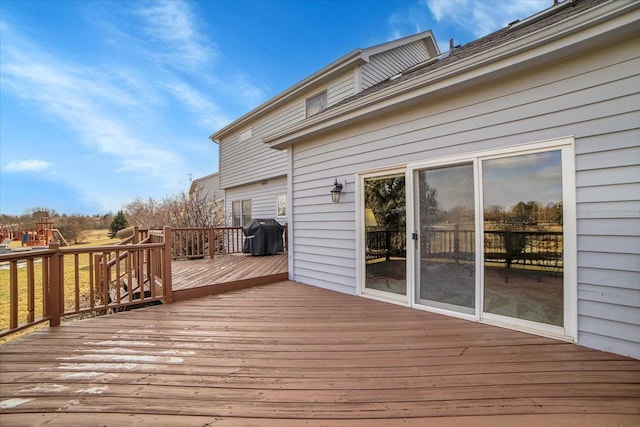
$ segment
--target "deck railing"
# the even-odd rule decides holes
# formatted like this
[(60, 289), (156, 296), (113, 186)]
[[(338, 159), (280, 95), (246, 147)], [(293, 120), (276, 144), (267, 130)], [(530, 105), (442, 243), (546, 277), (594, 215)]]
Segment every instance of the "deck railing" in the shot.
[(53, 326), (59, 325), (62, 318), (76, 316), (102, 314), (123, 309), (129, 306), (143, 305), (158, 302), (171, 302), (172, 297), (171, 276), (171, 251), (170, 241), (156, 235), (146, 243), (74, 248), (60, 248), (57, 242), (51, 243), (48, 249), (19, 252), (0, 255), (0, 266), (9, 270), (8, 295), (2, 295), (9, 300), (8, 319), (1, 316), (0, 337), (46, 322)]
[(243, 249), (244, 236), (242, 227), (194, 227), (190, 228), (170, 228), (172, 246), (171, 251), (173, 259), (191, 259), (207, 257), (213, 258), (216, 255), (223, 254), (242, 253)]
[[(171, 253), (172, 259), (194, 259), (207, 257), (211, 258), (221, 254), (234, 254), (243, 252), (245, 237), (243, 231), (243, 227), (237, 226), (229, 227), (202, 227), (180, 228), (166, 228), (170, 231), (171, 237)], [(283, 235), (283, 242), (285, 250), (287, 250), (288, 228), (285, 224)]]
[(53, 326), (59, 325), (62, 318), (76, 316), (101, 314), (121, 310), (127, 307), (160, 302), (172, 302), (171, 260), (211, 257), (221, 254), (242, 253), (244, 238), (242, 227), (209, 227), (148, 229), (136, 227), (130, 227), (117, 233), (122, 242), (114, 245), (94, 247), (62, 248), (55, 241), (46, 249), (16, 252), (0, 255), (0, 268), (9, 270), (9, 285), (0, 284), (0, 303), (8, 300), (8, 316), (0, 310), (0, 337), (46, 322)]

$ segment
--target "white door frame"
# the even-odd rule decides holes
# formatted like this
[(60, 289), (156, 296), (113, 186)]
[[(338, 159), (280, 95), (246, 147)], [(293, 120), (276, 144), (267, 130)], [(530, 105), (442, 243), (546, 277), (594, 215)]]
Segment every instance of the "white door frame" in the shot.
[[(409, 303), (411, 307), (454, 317), (477, 321), (574, 342), (577, 342), (577, 238), (575, 184), (575, 158), (573, 137), (564, 137), (556, 139), (516, 145), (507, 147), (436, 158), (407, 165), (406, 181), (408, 238), (407, 243), (408, 287)], [(564, 296), (564, 318), (563, 327), (559, 327), (487, 313), (483, 311), (484, 279), (483, 270), (484, 264), (483, 251), (478, 249), (483, 247), (483, 225), (482, 160), (542, 152), (560, 149), (562, 158), (563, 228), (564, 263), (563, 270)], [(416, 303), (416, 245), (408, 243), (412, 233), (417, 231), (416, 217), (414, 204), (416, 193), (415, 172), (422, 169), (441, 166), (445, 166), (473, 162), (475, 173), (476, 235), (476, 314), (471, 315), (423, 305)]]
[[(366, 280), (365, 237), (364, 212), (365, 205), (364, 196), (364, 182), (366, 178), (381, 177), (388, 175), (401, 174), (405, 176), (405, 203), (407, 214), (406, 220), (409, 225), (408, 218), (410, 196), (408, 198), (407, 185), (408, 178), (406, 174), (407, 169), (405, 165), (356, 173), (356, 199), (355, 199), (356, 221), (356, 291), (358, 295), (373, 299), (397, 304), (405, 306), (410, 306), (410, 293), (412, 286), (412, 282), (410, 274), (410, 263), (409, 250), (407, 250), (406, 289), (405, 295), (403, 295), (366, 288), (365, 284)], [(409, 238), (407, 241), (407, 249), (409, 249)]]

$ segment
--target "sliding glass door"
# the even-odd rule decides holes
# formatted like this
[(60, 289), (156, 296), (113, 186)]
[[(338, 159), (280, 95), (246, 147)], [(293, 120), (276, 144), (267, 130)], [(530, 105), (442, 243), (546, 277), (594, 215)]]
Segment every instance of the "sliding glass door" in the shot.
[(567, 270), (567, 265), (575, 267), (575, 257), (566, 255), (575, 252), (575, 217), (567, 207), (575, 205), (572, 173), (574, 169), (572, 140), (566, 139), (563, 144), (540, 143), (527, 150), (515, 148), (453, 157), (410, 167), (412, 198), (412, 228), (414, 240), (412, 279), (412, 304), (432, 311), (501, 324), (554, 336), (575, 337), (576, 286), (573, 269)]
[(483, 296), (485, 313), (561, 327), (564, 327), (563, 240), (563, 200), (561, 151), (555, 150), (545, 152), (482, 160), (482, 182), (484, 229), (484, 292)]
[(414, 172), (415, 192), (415, 216), (420, 238), (416, 250), (417, 260), (415, 302), (427, 306), (471, 315), (475, 315), (476, 286), (474, 184), (474, 171), (473, 162), (418, 170)]
[(407, 290), (406, 281), (406, 210), (405, 177), (403, 172), (368, 177), (364, 178), (364, 208), (361, 222), (364, 226), (365, 264), (364, 291), (373, 294), (394, 294), (404, 296), (405, 303)]

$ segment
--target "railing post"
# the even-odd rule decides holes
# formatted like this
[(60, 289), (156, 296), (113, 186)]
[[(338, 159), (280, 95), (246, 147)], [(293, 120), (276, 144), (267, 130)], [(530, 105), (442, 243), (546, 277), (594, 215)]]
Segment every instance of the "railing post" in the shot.
[(162, 264), (163, 274), (163, 289), (165, 301), (166, 303), (170, 303), (173, 301), (172, 286), (172, 274), (171, 265), (172, 259), (171, 248), (172, 244), (171, 239), (171, 227), (165, 226), (163, 231), (164, 237), (164, 249), (163, 251), (164, 255)]
[(61, 267), (60, 269), (62, 258), (59, 250), (60, 246), (60, 243), (56, 241), (51, 241), (48, 248), (55, 251), (51, 256), (50, 261), (50, 271), (48, 295), (48, 305), (50, 318), (50, 326), (60, 326), (61, 303), (60, 299), (61, 295), (61, 286), (63, 286), (63, 281), (61, 275)]
[(215, 250), (217, 245), (215, 239), (215, 228), (213, 227), (209, 227), (208, 230), (209, 253), (209, 258), (212, 259), (214, 258)]
[(140, 242), (140, 234), (139, 225), (138, 227), (137, 225), (133, 227), (133, 239), (132, 243), (135, 244), (141, 243)]

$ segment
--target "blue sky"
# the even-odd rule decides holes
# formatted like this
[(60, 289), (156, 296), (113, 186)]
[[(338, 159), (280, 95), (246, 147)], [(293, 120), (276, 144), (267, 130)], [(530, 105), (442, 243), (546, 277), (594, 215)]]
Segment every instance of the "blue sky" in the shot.
[(190, 1), (88, 0), (0, 0), (0, 213), (17, 215), (32, 207), (44, 207), (68, 214), (102, 214), (116, 211), (137, 197), (157, 199), (188, 190), (189, 180), (218, 171), (217, 146), (207, 138), (210, 134), (304, 78), (356, 48), (364, 48), (431, 28), (442, 51), (446, 51), (451, 37), (460, 45), (551, 6), (553, 0), (336, 0)]

